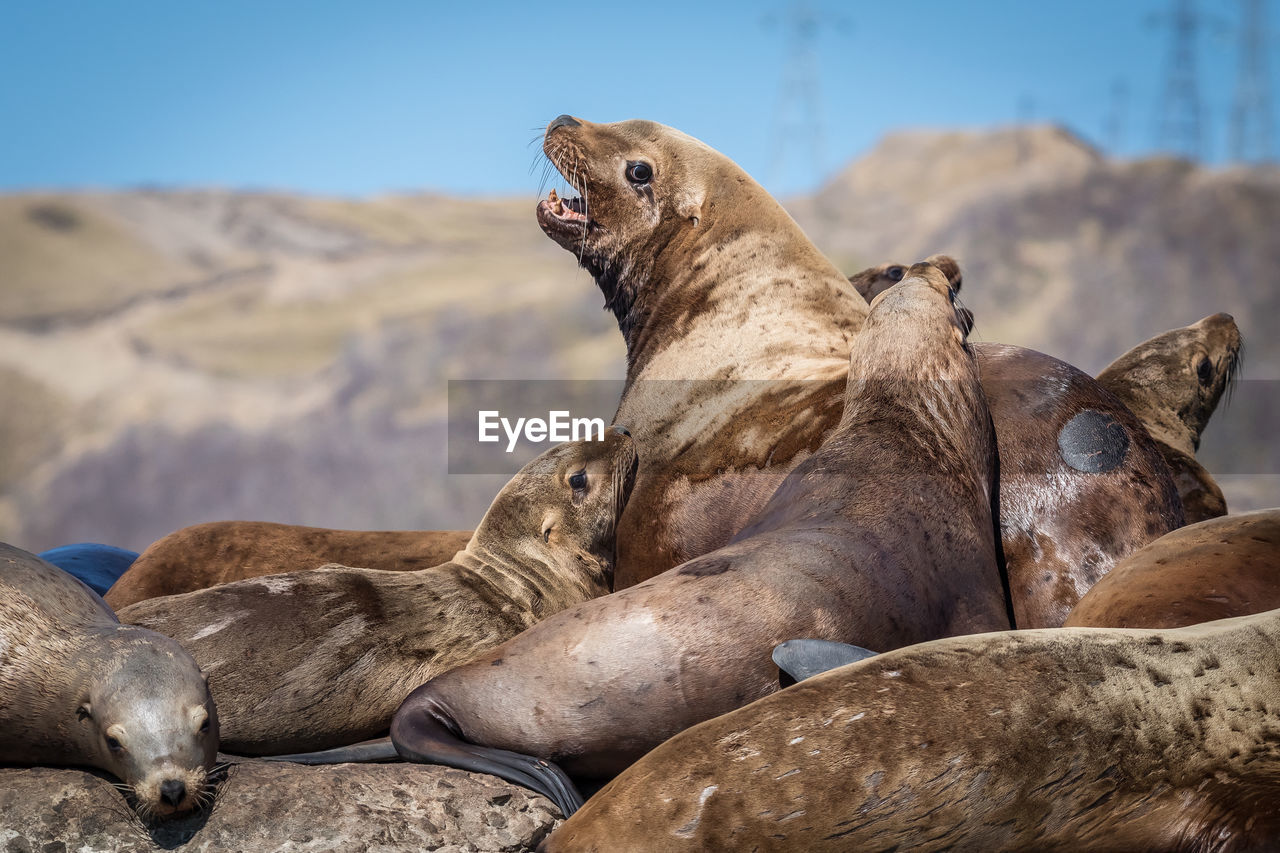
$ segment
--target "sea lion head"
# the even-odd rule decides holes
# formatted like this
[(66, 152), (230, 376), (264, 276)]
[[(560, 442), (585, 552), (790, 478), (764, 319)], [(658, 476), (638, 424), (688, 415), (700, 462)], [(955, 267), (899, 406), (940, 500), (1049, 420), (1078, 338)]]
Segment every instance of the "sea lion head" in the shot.
[(94, 676), (77, 710), (78, 724), (87, 730), (91, 764), (107, 769), (128, 786), (141, 817), (168, 817), (208, 803), (207, 777), (215, 762), (219, 741), (218, 717), (208, 686), (195, 661), (175, 640), (141, 628), (123, 628), (114, 640), (116, 652)]
[(1097, 375), (1100, 383), (1119, 394), (1130, 406), (1142, 408), (1138, 414), (1150, 428), (1154, 437), (1189, 454), (1198, 449), (1202, 433), (1223, 395), (1230, 391), (1242, 366), (1243, 354), (1242, 336), (1232, 316), (1219, 312), (1188, 326), (1159, 334), (1127, 352)]
[(568, 200), (557, 198), (554, 191), (537, 206), (537, 219), (545, 234), (575, 255), (596, 280), (626, 333), (639, 285), (657, 267), (667, 270), (660, 277), (667, 281), (708, 237), (714, 223), (751, 211), (752, 218), (767, 222), (771, 214), (786, 217), (780, 206), (734, 162), (697, 139), (655, 122), (638, 119), (600, 125), (562, 114), (548, 125), (542, 147), (548, 159), (580, 196)]
[[(897, 284), (881, 291), (870, 303), (870, 311), (864, 333), (889, 325), (905, 321), (912, 326), (914, 340), (902, 342), (909, 346), (920, 347), (919, 334), (940, 340), (944, 339), (964, 344), (972, 323), (972, 314), (957, 302), (956, 289), (952, 284), (944, 265), (940, 265), (932, 259), (912, 265)], [(938, 256), (954, 264), (950, 258)]]
[(618, 522), (634, 485), (638, 462), (635, 444), (625, 427), (616, 426), (606, 430), (602, 439), (568, 442), (549, 449), (524, 466), (498, 493), (467, 548), (494, 554), (497, 550), (520, 554), (519, 562), (547, 566), (574, 574), (584, 587), (597, 587), (596, 594), (610, 591), (616, 559), (615, 536)]
[[(870, 304), (876, 296), (900, 282), (908, 272), (908, 266), (899, 263), (892, 262), (865, 269), (848, 277), (855, 290)], [(963, 282), (962, 272), (957, 261), (945, 254), (935, 254), (925, 259), (924, 263), (933, 265), (945, 276), (953, 292), (953, 298), (960, 292)], [(966, 334), (972, 330), (974, 318), (972, 312), (961, 305), (959, 309), (964, 320)]]

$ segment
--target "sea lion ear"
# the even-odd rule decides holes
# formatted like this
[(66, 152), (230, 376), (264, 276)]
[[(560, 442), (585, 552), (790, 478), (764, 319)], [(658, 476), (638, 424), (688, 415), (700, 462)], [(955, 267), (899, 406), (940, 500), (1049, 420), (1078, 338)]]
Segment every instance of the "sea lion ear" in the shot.
[(695, 228), (699, 225), (702, 213), (702, 206), (703, 200), (701, 196), (688, 193), (684, 193), (677, 198), (676, 211), (680, 218), (691, 223)]

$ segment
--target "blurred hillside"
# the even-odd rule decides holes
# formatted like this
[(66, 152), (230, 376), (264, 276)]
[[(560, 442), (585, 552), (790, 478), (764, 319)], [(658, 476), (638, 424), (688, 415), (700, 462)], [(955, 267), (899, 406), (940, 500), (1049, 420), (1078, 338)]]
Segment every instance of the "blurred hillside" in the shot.
[[(422, 195), (350, 201), (275, 194), (204, 191), (0, 195), (0, 387), (8, 404), (0, 409), (0, 538), (36, 550), (71, 541), (97, 540), (138, 549), (176, 527), (209, 519), (248, 518), (359, 528), (461, 527), (474, 524), (505, 477), (445, 475), (446, 380), (462, 378), (616, 378), (623, 372), (621, 339), (590, 278), (536, 227), (532, 200), (461, 200)], [(887, 259), (910, 261), (939, 250), (955, 254), (966, 268), (965, 301), (978, 315), (977, 337), (1045, 349), (1093, 373), (1140, 339), (1223, 309), (1237, 316), (1249, 348), (1246, 379), (1280, 379), (1278, 245), (1272, 237), (1280, 214), (1280, 170), (1207, 171), (1171, 159), (1112, 163), (1060, 129), (893, 135), (811, 197), (792, 200), (790, 208), (820, 246), (848, 272)], [(1215, 472), (1280, 471), (1273, 458), (1259, 460), (1258, 423), (1280, 423), (1259, 383), (1248, 383), (1208, 429), (1205, 452)], [(1234, 508), (1280, 504), (1280, 476), (1223, 478)]]

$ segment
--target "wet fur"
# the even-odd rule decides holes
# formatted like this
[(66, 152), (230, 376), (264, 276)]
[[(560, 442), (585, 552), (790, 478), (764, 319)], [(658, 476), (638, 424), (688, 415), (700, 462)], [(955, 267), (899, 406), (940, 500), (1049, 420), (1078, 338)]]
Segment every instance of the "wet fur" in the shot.
[(1265, 615), (1166, 631), (1055, 629), (955, 638), (914, 646), (838, 668), (683, 733), (652, 752), (600, 792), (538, 848), (542, 851), (681, 850), (991, 850), (1262, 851), (1280, 846), (1280, 683), (1280, 610)]

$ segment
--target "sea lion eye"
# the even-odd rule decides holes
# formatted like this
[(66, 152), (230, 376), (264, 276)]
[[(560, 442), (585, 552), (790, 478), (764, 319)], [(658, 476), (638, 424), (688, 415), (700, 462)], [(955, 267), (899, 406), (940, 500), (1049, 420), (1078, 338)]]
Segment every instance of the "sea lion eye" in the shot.
[(568, 482), (571, 487), (575, 490), (585, 489), (587, 484), (587, 473), (583, 469), (570, 476)]
[(1199, 380), (1202, 385), (1209, 385), (1212, 380), (1212, 366), (1208, 358), (1201, 358), (1197, 366), (1197, 375)]
[(112, 736), (106, 736), (106, 743), (109, 749), (113, 752), (122, 752), (123, 747), (119, 740)]
[(629, 181), (636, 184), (647, 184), (652, 178), (652, 169), (647, 163), (641, 162), (633, 162), (628, 164), (626, 171), (626, 176)]
[(891, 266), (886, 272), (886, 276), (890, 279), (895, 282), (901, 281), (905, 273), (905, 269), (901, 266)]

